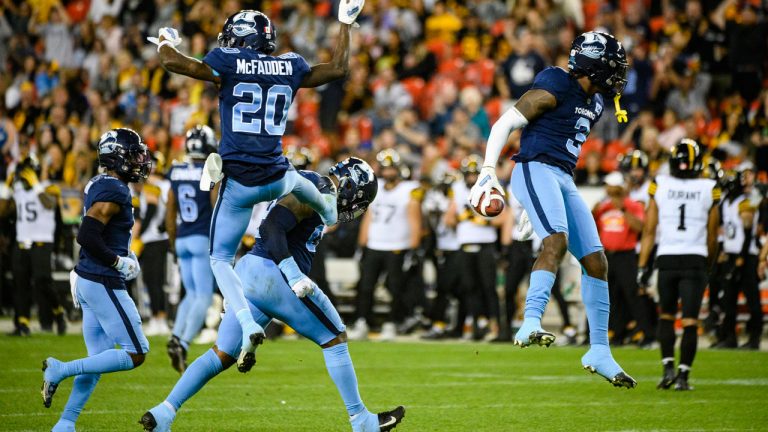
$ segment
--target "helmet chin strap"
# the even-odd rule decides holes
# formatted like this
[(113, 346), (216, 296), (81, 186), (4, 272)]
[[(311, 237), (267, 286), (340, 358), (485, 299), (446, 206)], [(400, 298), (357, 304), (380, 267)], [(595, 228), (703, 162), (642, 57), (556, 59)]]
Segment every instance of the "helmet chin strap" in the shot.
[(617, 93), (614, 97), (615, 112), (616, 118), (618, 123), (626, 123), (628, 120), (628, 115), (627, 111), (621, 108), (620, 103), (621, 94)]

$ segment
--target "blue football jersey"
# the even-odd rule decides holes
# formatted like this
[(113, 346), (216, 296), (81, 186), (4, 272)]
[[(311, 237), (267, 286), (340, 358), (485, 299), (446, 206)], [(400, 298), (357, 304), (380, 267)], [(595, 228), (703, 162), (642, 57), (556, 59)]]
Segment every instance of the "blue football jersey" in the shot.
[(174, 163), (167, 175), (176, 199), (177, 211), (177, 238), (193, 235), (201, 235), (208, 236), (211, 222), (212, 210), (210, 192), (199, 190), (199, 184), (204, 164), (202, 161), (189, 161), (181, 163)]
[(537, 75), (531, 89), (542, 89), (554, 95), (557, 101), (557, 106), (528, 124), (522, 131), (520, 151), (512, 159), (520, 162), (537, 161), (559, 167), (571, 174), (576, 166), (581, 146), (586, 140), (592, 127), (599, 119), (603, 111), (603, 97), (599, 94), (588, 96), (576, 79), (563, 69), (556, 67), (548, 67)]
[[(106, 246), (118, 256), (128, 256), (131, 239), (131, 232), (134, 222), (133, 210), (131, 193), (127, 185), (117, 178), (104, 174), (100, 174), (91, 179), (84, 191), (84, 215), (96, 202), (111, 202), (120, 206), (120, 211), (111, 217), (102, 234)], [(74, 269), (78, 274), (86, 279), (102, 283), (110, 288), (125, 288), (122, 275), (115, 269), (102, 263), (87, 253), (85, 249), (81, 248), (78, 263)]]
[[(287, 233), (287, 237), (289, 250), (301, 271), (306, 275), (310, 272), (314, 255), (317, 247), (322, 238), (325, 227), (319, 215), (314, 211), (311, 216), (302, 220), (292, 229)], [(264, 244), (263, 239), (258, 235), (255, 244), (249, 253), (268, 259), (274, 260)], [(320, 187), (320, 175), (311, 171), (298, 171), (301, 175), (310, 180), (317, 186)], [(274, 200), (269, 204), (265, 218), (267, 217), (269, 213), (277, 204), (278, 200)]]
[(251, 49), (225, 48), (215, 48), (204, 57), (203, 62), (210, 66), (221, 79), (219, 98), (222, 135), (218, 151), (224, 162), (224, 173), (245, 185), (258, 185), (268, 183), (282, 177), (290, 164), (282, 154), (282, 137), (285, 132), (289, 109), (294, 97), (310, 67), (302, 57), (294, 53), (287, 53), (277, 57), (264, 54)]

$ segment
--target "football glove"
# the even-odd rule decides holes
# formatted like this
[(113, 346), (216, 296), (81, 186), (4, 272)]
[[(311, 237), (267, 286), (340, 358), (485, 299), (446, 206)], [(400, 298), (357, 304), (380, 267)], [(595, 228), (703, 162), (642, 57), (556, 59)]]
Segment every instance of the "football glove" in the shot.
[(215, 184), (224, 178), (223, 169), (223, 162), (221, 156), (217, 153), (212, 153), (207, 157), (204, 167), (199, 186), (202, 191), (209, 191), (213, 188)]
[(503, 195), (504, 193), (503, 189), (497, 179), (495, 167), (486, 166), (481, 169), (480, 174), (476, 183), (471, 189), (469, 197), (469, 202), (472, 207), (476, 208), (480, 202), (481, 197), (485, 196), (482, 205), (483, 208), (487, 207), (490, 203), (491, 197), (491, 192), (494, 188)]
[(177, 30), (173, 28), (167, 27), (163, 27), (159, 29), (158, 37), (147, 37), (148, 41), (156, 45), (159, 52), (160, 47), (164, 45), (169, 45), (174, 48), (181, 44), (182, 40)]
[(652, 269), (647, 267), (642, 267), (638, 269), (637, 279), (637, 283), (639, 287), (643, 288), (648, 286), (652, 273)]
[(366, 0), (340, 0), (339, 5), (338, 17), (339, 21), (345, 24), (355, 25), (355, 21), (362, 10)]
[(72, 298), (74, 308), (80, 309), (80, 305), (77, 294), (77, 282), (78, 276), (76, 272), (72, 270), (69, 275), (70, 287), (70, 291)]
[(305, 276), (290, 286), (292, 290), (298, 298), (302, 298), (308, 295), (313, 295), (317, 286), (311, 279)]
[(137, 257), (132, 251), (127, 257), (122, 257), (118, 256), (118, 261), (112, 266), (122, 274), (127, 282), (134, 279), (139, 276), (140, 270), (140, 266)]

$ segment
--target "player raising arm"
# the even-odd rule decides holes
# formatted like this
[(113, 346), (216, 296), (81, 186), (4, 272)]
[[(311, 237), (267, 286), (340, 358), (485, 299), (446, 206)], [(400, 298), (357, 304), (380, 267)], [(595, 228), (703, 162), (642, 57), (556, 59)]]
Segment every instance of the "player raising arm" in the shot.
[(298, 88), (318, 86), (344, 77), (348, 70), (350, 28), (363, 6), (364, 0), (341, 0), (338, 19), (342, 22), (338, 43), (331, 62), (310, 67), (302, 57), (294, 53), (272, 56), (276, 48), (277, 31), (271, 20), (261, 12), (250, 10), (240, 11), (227, 19), (218, 38), (218, 47), (212, 50), (200, 61), (179, 53), (175, 47), (182, 42), (177, 31), (170, 28), (161, 28), (158, 37), (149, 40), (157, 44), (161, 63), (169, 71), (216, 83), (220, 91), (221, 140), (218, 154), (212, 154), (206, 162), (200, 184), (203, 190), (210, 190), (211, 184), (222, 180), (218, 201), (211, 220), (210, 238), (211, 266), (216, 280), (231, 310), (239, 317), (244, 337), (243, 351), (239, 360), (263, 341), (264, 333), (249, 313), (240, 280), (232, 267), (237, 248), (249, 222), (253, 206), (292, 193), (298, 200), (311, 206), (327, 225), (335, 224), (337, 218), (335, 196), (321, 194), (312, 183), (297, 173), (282, 153), (282, 136), (285, 132), (289, 109)]
[(492, 189), (504, 194), (496, 176), (496, 164), (511, 131), (522, 128), (520, 152), (513, 158), (517, 162), (512, 175), (512, 191), (527, 213), (537, 235), (543, 239), (542, 250), (534, 264), (525, 306), (524, 322), (514, 339), (516, 344), (524, 347), (531, 344), (550, 345), (554, 340), (554, 335), (541, 329), (541, 318), (548, 302), (558, 266), (567, 249), (581, 262), (584, 272), (581, 282), (581, 289), (589, 324), (591, 349), (582, 357), (583, 368), (601, 375), (614, 385), (632, 388), (637, 384), (613, 359), (608, 343), (609, 297), (607, 282), (607, 262), (592, 215), (576, 188), (572, 175), (582, 144), (604, 110), (603, 95), (615, 97), (619, 119), (626, 121), (626, 113), (618, 109), (618, 98), (626, 82), (627, 62), (624, 48), (611, 34), (587, 31), (572, 42), (568, 71), (552, 66), (537, 74), (531, 89), (493, 125), (486, 149), (483, 169), (470, 194), (470, 204), (475, 208), (488, 206)]
[[(368, 411), (359, 394), (355, 372), (348, 350), (345, 328), (338, 313), (326, 296), (308, 277), (317, 244), (321, 241), (325, 226), (317, 213), (291, 195), (270, 203), (268, 212), (259, 229), (259, 236), (252, 250), (237, 263), (236, 270), (243, 279), (251, 314), (261, 325), (266, 326), (275, 317), (321, 347), (328, 372), (335, 384), (346, 406), (353, 432), (390, 431), (402, 420), (406, 410), (402, 407), (376, 415)], [(140, 422), (147, 431), (162, 432), (168, 431), (183, 403), (194, 395), (211, 379), (235, 363), (235, 356), (240, 349), (241, 335), (237, 320), (230, 312), (226, 312), (219, 330), (218, 339), (213, 347), (190, 365), (165, 400), (145, 413)], [(362, 215), (377, 194), (377, 181), (370, 166), (358, 158), (350, 158), (334, 166), (331, 170), (334, 180), (311, 171), (300, 171), (301, 175), (314, 183), (324, 193), (337, 195), (334, 183), (338, 183), (339, 217), (340, 222), (349, 222)], [(243, 368), (245, 372), (255, 364), (255, 358), (248, 356)]]

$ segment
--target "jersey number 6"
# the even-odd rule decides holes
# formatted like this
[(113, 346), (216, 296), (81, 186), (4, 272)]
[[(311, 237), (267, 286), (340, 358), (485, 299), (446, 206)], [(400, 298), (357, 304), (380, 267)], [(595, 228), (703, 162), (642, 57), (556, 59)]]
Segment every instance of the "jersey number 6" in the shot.
[[(244, 114), (255, 114), (261, 110), (263, 95), (262, 88), (259, 84), (243, 82), (236, 85), (233, 90), (233, 95), (240, 98), (247, 94), (251, 94), (251, 102), (239, 102), (232, 107), (232, 131), (253, 134), (262, 134), (262, 120), (255, 115), (248, 121), (244, 118)], [(292, 98), (292, 88), (286, 85), (273, 85), (268, 89), (266, 97), (266, 107), (263, 114), (264, 128), (268, 135), (283, 135), (286, 128), (287, 116)], [(279, 123), (275, 124), (276, 106), (279, 95), (285, 97)]]

